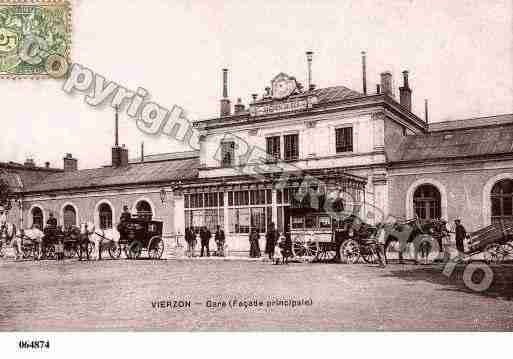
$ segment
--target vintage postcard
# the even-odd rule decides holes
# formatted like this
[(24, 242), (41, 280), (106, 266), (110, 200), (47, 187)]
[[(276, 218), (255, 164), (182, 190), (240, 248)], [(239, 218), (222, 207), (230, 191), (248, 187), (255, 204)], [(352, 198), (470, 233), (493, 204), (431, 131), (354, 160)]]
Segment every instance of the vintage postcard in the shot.
[(510, 332), (513, 328), (513, 9), (511, 1), (305, 1), (123, 1), (0, 1), (0, 67), (3, 128), (0, 143), (0, 331), (15, 335), (16, 352), (52, 351), (58, 340), (34, 332), (308, 332), (300, 343), (309, 343), (310, 332)]

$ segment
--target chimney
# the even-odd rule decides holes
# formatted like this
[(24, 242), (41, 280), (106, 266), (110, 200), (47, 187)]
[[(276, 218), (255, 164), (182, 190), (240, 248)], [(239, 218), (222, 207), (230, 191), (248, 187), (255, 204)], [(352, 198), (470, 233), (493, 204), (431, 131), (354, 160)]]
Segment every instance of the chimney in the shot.
[(67, 153), (63, 159), (63, 162), (64, 172), (68, 172), (77, 171), (78, 167), (78, 160), (74, 158), (73, 157), (71, 153)]
[(24, 166), (27, 167), (35, 167), (35, 163), (33, 158), (29, 157), (25, 159)]
[(245, 110), (245, 108), (244, 103), (243, 105), (240, 97), (239, 99), (238, 97), (237, 102), (234, 106), (234, 114), (237, 114)]
[(412, 91), (409, 86), (408, 79), (408, 71), (404, 70), (406, 71), (403, 71), (403, 86), (399, 88), (400, 96), (400, 104), (404, 107), (409, 111), (411, 112), (412, 98), (411, 99)]
[(252, 99), (253, 103), (256, 103), (258, 95), (256, 94), (252, 94)]
[(128, 150), (125, 146), (125, 144), (124, 143), (120, 149), (121, 149), (120, 155), (121, 153), (120, 160), (120, 165), (123, 166), (127, 166), (128, 164)]
[(365, 51), (363, 51), (361, 52), (362, 58), (362, 73), (363, 91), (364, 95), (367, 95), (367, 91), (366, 72), (366, 55)]
[(141, 142), (141, 162), (144, 162), (144, 142)]
[(429, 100), (425, 99), (425, 121), (427, 125), (429, 123), (428, 110), (428, 101)]
[(312, 51), (308, 51), (306, 52), (307, 62), (308, 72), (307, 77), (307, 81), (308, 88), (309, 90), (312, 83), (312, 65), (313, 53)]
[(220, 116), (222, 117), (231, 115), (231, 110), (230, 101), (228, 97), (228, 69), (222, 69), (223, 79), (223, 96), (221, 100), (220, 101)]
[(45, 162), (45, 168), (50, 168), (50, 162), (46, 161), (48, 162)]
[(316, 86), (315, 84), (310, 84), (309, 89), (309, 91), (311, 91), (315, 90)]
[(381, 92), (391, 97), (394, 97), (393, 91), (392, 80), (392, 76), (391, 72), (387, 71), (382, 73), (381, 74)]
[(379, 94), (380, 94), (381, 90), (380, 88), (380, 84), (376, 84), (376, 93)]

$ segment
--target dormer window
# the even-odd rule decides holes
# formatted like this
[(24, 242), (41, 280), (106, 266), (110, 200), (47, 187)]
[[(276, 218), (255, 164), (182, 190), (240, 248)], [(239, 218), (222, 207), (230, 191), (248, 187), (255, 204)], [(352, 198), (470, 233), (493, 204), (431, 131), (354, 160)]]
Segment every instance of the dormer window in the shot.
[(351, 127), (343, 127), (341, 128), (337, 128), (335, 132), (336, 138), (336, 152), (339, 153), (348, 152), (352, 152), (353, 150), (353, 128)]
[(273, 136), (271, 137), (267, 137), (266, 140), (266, 150), (268, 157), (268, 161), (273, 162), (275, 162), (281, 158), (280, 140), (280, 136)]
[(234, 151), (235, 147), (235, 143), (232, 141), (224, 141), (222, 142), (221, 143), (221, 166), (224, 167), (233, 167), (234, 165), (235, 154)]

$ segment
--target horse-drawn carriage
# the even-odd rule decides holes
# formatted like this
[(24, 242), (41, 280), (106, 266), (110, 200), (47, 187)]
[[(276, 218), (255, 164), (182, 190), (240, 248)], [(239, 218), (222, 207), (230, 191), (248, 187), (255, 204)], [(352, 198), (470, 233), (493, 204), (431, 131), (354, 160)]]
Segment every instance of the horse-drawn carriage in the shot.
[[(75, 226), (64, 229), (57, 227), (58, 228), (46, 227), (44, 230), (44, 235), (42, 240), (41, 253), (41, 259), (56, 259), (56, 249), (59, 244), (62, 244), (63, 248), (64, 258), (70, 258), (86, 256), (90, 257), (95, 247), (94, 242), (90, 240), (90, 235), (91, 233), (83, 223), (80, 228)], [(86, 249), (88, 253), (83, 253)]]
[(120, 234), (119, 245), (117, 250), (120, 255), (122, 249), (128, 259), (138, 259), (143, 251), (147, 252), (149, 258), (154, 259), (161, 259), (164, 249), (164, 243), (162, 239), (162, 233), (163, 223), (160, 221), (149, 220), (145, 218), (132, 218), (121, 222), (118, 226), (118, 230)]
[(357, 263), (361, 257), (367, 263), (378, 263), (384, 264), (384, 257), (381, 255), (382, 249), (375, 238), (376, 228), (361, 222), (356, 216), (352, 215), (346, 217), (334, 218), (328, 214), (322, 213), (294, 214), (290, 216), (291, 226), (292, 253), (295, 258), (311, 262), (314, 261), (345, 261), (351, 263)]
[(482, 254), (485, 261), (489, 263), (500, 263), (509, 260), (513, 260), (513, 224), (496, 223), (478, 230), (469, 235), (469, 249), (464, 254), (470, 257), (475, 255)]

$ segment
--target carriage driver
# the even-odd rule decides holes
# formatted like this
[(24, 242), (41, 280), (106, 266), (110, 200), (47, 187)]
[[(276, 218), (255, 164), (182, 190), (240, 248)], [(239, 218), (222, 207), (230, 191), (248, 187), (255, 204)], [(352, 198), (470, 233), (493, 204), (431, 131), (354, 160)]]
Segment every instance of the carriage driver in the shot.
[(117, 228), (121, 238), (122, 237), (125, 235), (125, 230), (124, 226), (125, 222), (130, 220), (131, 218), (131, 214), (128, 209), (128, 206), (126, 205), (123, 206), (123, 211), (120, 217), (120, 221), (118, 226)]

